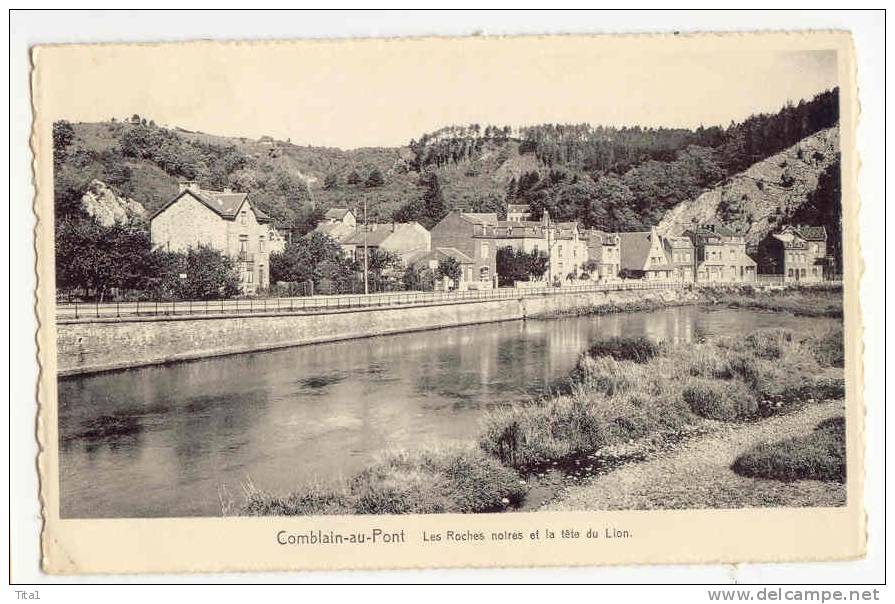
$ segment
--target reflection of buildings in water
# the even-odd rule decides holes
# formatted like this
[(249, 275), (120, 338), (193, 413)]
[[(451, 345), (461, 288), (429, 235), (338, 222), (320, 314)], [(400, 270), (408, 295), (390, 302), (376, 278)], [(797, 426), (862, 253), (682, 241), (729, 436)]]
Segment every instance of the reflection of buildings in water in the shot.
[(691, 312), (684, 312), (682, 308), (676, 307), (660, 312), (653, 312), (644, 314), (643, 333), (646, 337), (660, 342), (681, 343), (693, 343), (693, 320)]

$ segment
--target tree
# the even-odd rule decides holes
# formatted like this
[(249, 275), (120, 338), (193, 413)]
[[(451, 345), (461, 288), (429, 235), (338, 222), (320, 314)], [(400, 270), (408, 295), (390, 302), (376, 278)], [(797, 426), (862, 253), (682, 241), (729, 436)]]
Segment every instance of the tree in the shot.
[(532, 251), (528, 257), (528, 274), (533, 278), (538, 280), (542, 279), (548, 268), (549, 262), (549, 257), (547, 252), (538, 250), (540, 251)]
[(459, 280), (462, 274), (462, 270), (458, 261), (452, 257), (447, 257), (440, 259), (435, 274), (438, 279), (442, 279), (446, 278), (450, 280), (453, 288), (456, 288)]
[(58, 167), (65, 160), (67, 149), (74, 138), (75, 134), (73, 127), (69, 121), (61, 120), (53, 123), (52, 131), (53, 143), (53, 154), (54, 166), (58, 171)]
[(410, 291), (431, 291), (434, 289), (435, 273), (428, 267), (421, 268), (411, 265), (406, 269), (402, 278), (404, 289)]
[(339, 188), (339, 178), (337, 174), (331, 172), (327, 173), (324, 179), (324, 189), (331, 190), (335, 190)]
[(350, 185), (356, 185), (361, 182), (361, 178), (357, 170), (351, 170), (348, 174), (346, 178), (346, 183)]
[(486, 192), (483, 196), (477, 199), (473, 205), (473, 211), (480, 213), (496, 213), (499, 220), (505, 220), (507, 211), (506, 200), (492, 192)]
[(240, 292), (239, 280), (235, 261), (220, 251), (206, 246), (200, 246), (183, 252), (158, 252), (157, 263), (159, 267), (158, 282), (158, 292), (163, 297), (171, 297), (183, 300), (203, 300), (232, 297)]
[(378, 168), (374, 168), (370, 173), (366, 181), (365, 186), (368, 188), (374, 188), (383, 186), (385, 181), (383, 176), (381, 172)]
[(338, 292), (351, 292), (356, 282), (357, 266), (353, 260), (345, 256), (339, 244), (326, 235), (318, 232), (312, 232), (287, 244), (283, 252), (271, 254), (270, 259), (271, 282), (287, 282), (300, 283), (310, 281), (314, 284), (315, 291), (319, 291), (324, 284)]

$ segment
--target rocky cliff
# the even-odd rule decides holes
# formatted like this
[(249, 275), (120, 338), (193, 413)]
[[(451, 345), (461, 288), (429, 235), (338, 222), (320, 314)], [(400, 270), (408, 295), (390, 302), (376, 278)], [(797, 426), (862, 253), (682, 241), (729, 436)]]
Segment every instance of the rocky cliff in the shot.
[(790, 216), (794, 215), (817, 188), (820, 176), (839, 160), (839, 128), (828, 128), (801, 140), (798, 144), (753, 165), (692, 200), (685, 201), (668, 212), (657, 227), (661, 234), (678, 235), (695, 223), (717, 220), (746, 235), (747, 244), (756, 244), (770, 232), (776, 229)]
[(113, 189), (99, 179), (94, 179), (89, 184), (86, 191), (80, 200), (83, 210), (98, 223), (105, 227), (110, 227), (116, 224), (125, 224), (135, 222), (144, 222), (147, 218), (147, 213), (141, 204), (134, 200), (120, 195)]

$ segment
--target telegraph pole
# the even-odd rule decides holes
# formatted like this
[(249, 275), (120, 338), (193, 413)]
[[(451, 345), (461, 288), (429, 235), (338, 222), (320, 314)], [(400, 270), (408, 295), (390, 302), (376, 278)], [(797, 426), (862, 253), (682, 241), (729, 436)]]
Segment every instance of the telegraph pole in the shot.
[(367, 233), (368, 230), (367, 225), (367, 199), (365, 194), (363, 198), (364, 206), (364, 264), (363, 268), (364, 284), (364, 291), (365, 295), (369, 295), (368, 286), (368, 256)]

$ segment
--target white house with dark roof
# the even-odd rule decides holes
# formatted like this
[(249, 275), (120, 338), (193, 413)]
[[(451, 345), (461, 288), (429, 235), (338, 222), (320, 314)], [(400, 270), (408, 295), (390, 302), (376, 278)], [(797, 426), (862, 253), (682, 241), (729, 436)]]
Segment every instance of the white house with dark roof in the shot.
[(201, 189), (196, 182), (181, 183), (179, 193), (150, 217), (150, 235), (153, 248), (181, 252), (202, 246), (216, 249), (236, 260), (242, 290), (247, 294), (269, 287), (269, 253), (282, 251), (285, 242), (273, 226), (271, 217), (252, 204), (247, 193), (234, 192), (227, 189), (220, 191)]

